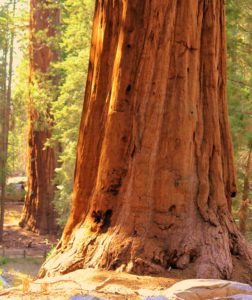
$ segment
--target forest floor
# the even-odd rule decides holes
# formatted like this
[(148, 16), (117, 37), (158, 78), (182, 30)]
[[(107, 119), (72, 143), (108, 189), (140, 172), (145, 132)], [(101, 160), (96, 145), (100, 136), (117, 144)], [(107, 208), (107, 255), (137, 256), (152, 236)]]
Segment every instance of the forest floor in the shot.
[(7, 299), (23, 299), (22, 297), (26, 297), (25, 299), (33, 300), (38, 299), (65, 299), (69, 300), (71, 296), (84, 295), (90, 295), (110, 300), (119, 299), (117, 300), (129, 299), (134, 300), (143, 299), (148, 296), (157, 296), (162, 294), (162, 291), (164, 291), (183, 278), (167, 278), (161, 277), (139, 276), (120, 272), (96, 270), (94, 269), (87, 269), (83, 270), (78, 270), (68, 274), (57, 277), (41, 279), (34, 282), (24, 281), (22, 285), (14, 289), (5, 290), (0, 293), (0, 298)]
[[(93, 269), (82, 269), (64, 275), (42, 279), (34, 281), (24, 280), (22, 285), (12, 289), (7, 289), (0, 292), (0, 299), (23, 300), (44, 300), (65, 300), (90, 299), (123, 300), (146, 300), (150, 297), (157, 299), (203, 300), (210, 299), (252, 299), (252, 287), (247, 285), (220, 280), (197, 280), (181, 281), (188, 278), (189, 273), (181, 271), (176, 273), (172, 272), (163, 277), (159, 276), (142, 276), (112, 271), (108, 271)], [(174, 290), (181, 294), (176, 297), (170, 294)], [(174, 284), (178, 283), (180, 280), (179, 286)], [(82, 298), (78, 296), (88, 296)], [(232, 298), (231, 295), (237, 295)], [(195, 289), (191, 289), (194, 285)]]
[[(57, 239), (52, 235), (44, 235), (42, 236), (32, 232), (26, 230), (22, 228), (18, 225), (22, 211), (23, 203), (13, 202), (7, 202), (5, 210), (4, 235), (4, 241), (1, 248), (5, 247), (6, 252), (15, 255), (15, 253), (19, 253), (25, 250), (29, 256), (45, 256), (50, 250), (57, 242)], [(13, 250), (17, 250), (16, 252)]]
[(53, 236), (45, 235), (47, 236), (41, 236), (35, 233), (26, 230), (19, 227), (18, 223), (22, 212), (23, 203), (13, 202), (7, 202), (5, 208), (5, 217), (4, 228), (3, 243), (0, 244), (0, 274), (3, 281), (4, 279), (9, 286), (16, 286), (22, 283), (26, 278), (33, 279), (37, 274), (41, 265), (50, 251), (57, 243), (57, 239)]

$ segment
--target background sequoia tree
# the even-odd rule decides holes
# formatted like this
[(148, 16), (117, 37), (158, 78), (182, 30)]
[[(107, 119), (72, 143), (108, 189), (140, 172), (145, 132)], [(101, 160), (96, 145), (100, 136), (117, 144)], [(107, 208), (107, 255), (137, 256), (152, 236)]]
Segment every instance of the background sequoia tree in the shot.
[(60, 273), (66, 273), (79, 268), (96, 266), (108, 269), (119, 269), (141, 274), (159, 272), (168, 267), (186, 269), (192, 262), (198, 277), (230, 278), (233, 270), (232, 256), (241, 256), (246, 260), (247, 268), (251, 268), (252, 252), (234, 223), (231, 213), (231, 198), (236, 194), (232, 147), (228, 119), (226, 95), (226, 50), (224, 0), (210, 1), (172, 1), (150, 0), (101, 1), (97, 0), (94, 19), (90, 63), (82, 118), (79, 136), (72, 207), (72, 211), (61, 240), (53, 254), (40, 270), (40, 277)]
[(57, 51), (54, 49), (52, 41), (56, 34), (57, 26), (59, 19), (59, 11), (52, 1), (42, 0), (30, 0), (30, 43), (29, 54), (30, 64), (29, 87), (30, 94), (29, 113), (28, 159), (28, 190), (25, 201), (22, 217), (20, 223), (21, 226), (40, 233), (47, 233), (55, 230), (55, 218), (52, 203), (54, 191), (54, 187), (52, 183), (56, 161), (54, 148), (44, 146), (46, 142), (51, 136), (51, 129), (50, 104), (53, 97), (50, 93), (50, 84), (54, 81), (50, 74), (50, 69), (51, 63), (57, 59)]

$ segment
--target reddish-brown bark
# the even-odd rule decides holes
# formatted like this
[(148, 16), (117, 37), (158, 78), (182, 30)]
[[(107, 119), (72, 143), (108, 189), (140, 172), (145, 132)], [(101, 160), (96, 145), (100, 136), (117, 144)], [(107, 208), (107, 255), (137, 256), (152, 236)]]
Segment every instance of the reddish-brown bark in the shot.
[(167, 268), (187, 268), (192, 262), (198, 277), (230, 278), (233, 269), (232, 255), (244, 256), (251, 268), (252, 252), (234, 223), (231, 213), (231, 198), (236, 192), (232, 147), (228, 119), (226, 95), (226, 52), (224, 0), (210, 1), (177, 1), (147, 0), (103, 1), (97, 0), (94, 21), (90, 62), (83, 113), (78, 144), (77, 159), (71, 214), (57, 249), (41, 269), (40, 276), (69, 272), (74, 269), (86, 267), (100, 267), (108, 269), (119, 269), (141, 274), (160, 272)]
[[(53, 148), (45, 147), (45, 143), (51, 136), (50, 124), (46, 124), (46, 122), (36, 109), (31, 92), (29, 107), (29, 125), (28, 148), (28, 190), (20, 223), (21, 226), (40, 233), (47, 233), (55, 231), (55, 215), (53, 209), (52, 203), (54, 192), (54, 187), (52, 181), (54, 175), (55, 163), (56, 163), (55, 152)], [(40, 74), (44, 80), (52, 80), (48, 74), (51, 63), (57, 59), (57, 52), (38, 38), (39, 33), (44, 32), (49, 37), (54, 37), (56, 32), (56, 26), (58, 23), (59, 13), (57, 8), (50, 8), (51, 1), (43, 0), (30, 0), (30, 52), (29, 56), (30, 60), (30, 86), (32, 86), (36, 77), (36, 74)], [(48, 106), (48, 116), (50, 113), (50, 109)], [(38, 81), (38, 86), (41, 84)]]

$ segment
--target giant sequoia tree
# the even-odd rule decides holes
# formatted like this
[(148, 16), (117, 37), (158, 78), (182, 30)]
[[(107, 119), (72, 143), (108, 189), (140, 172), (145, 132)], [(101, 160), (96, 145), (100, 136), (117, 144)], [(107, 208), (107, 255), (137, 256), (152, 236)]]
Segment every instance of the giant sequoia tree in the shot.
[(243, 256), (247, 261), (247, 267), (251, 267), (252, 253), (234, 223), (231, 213), (231, 199), (236, 193), (232, 148), (227, 111), (226, 90), (226, 50), (224, 0), (209, 1), (205, 0), (199, 1), (126, 0), (122, 1), (97, 0), (94, 19), (91, 54), (86, 91), (78, 144), (72, 210), (61, 240), (54, 253), (41, 269), (40, 276), (67, 272), (79, 268), (96, 266), (108, 269), (119, 269), (140, 274), (158, 272), (163, 268), (187, 268), (192, 262), (198, 277), (213, 277), (230, 278), (233, 270), (232, 255)]
[[(39, 98), (40, 94), (46, 94), (47, 87), (53, 80), (50, 75), (50, 69), (51, 63), (57, 59), (57, 52), (52, 46), (52, 40), (56, 33), (56, 26), (58, 22), (59, 13), (57, 7), (53, 6), (53, 1), (41, 0), (30, 0), (30, 49), (29, 53), (30, 63), (30, 70), (29, 81), (30, 85), (29, 118), (28, 155), (28, 191), (25, 199), (25, 203), (21, 220), (20, 225), (37, 232), (44, 233), (52, 232), (55, 228), (54, 214), (52, 204), (54, 189), (52, 182), (55, 166), (55, 152), (53, 148), (45, 147), (45, 143), (51, 136), (51, 131), (50, 112), (50, 102), (52, 96), (48, 95), (49, 99)], [(40, 110), (40, 104), (44, 108)], [(39, 103), (44, 101), (46, 103)]]

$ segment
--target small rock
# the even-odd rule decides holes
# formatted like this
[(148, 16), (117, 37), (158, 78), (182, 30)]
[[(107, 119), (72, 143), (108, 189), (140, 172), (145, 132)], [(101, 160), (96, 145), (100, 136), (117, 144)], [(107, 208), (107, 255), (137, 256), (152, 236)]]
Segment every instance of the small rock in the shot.
[(184, 280), (179, 282), (175, 284), (164, 292), (164, 294), (168, 299), (191, 300), (206, 299), (225, 300), (229, 299), (248, 300), (252, 300), (252, 288), (250, 285), (237, 282), (229, 281), (214, 279), (193, 279), (189, 280)]
[(230, 296), (218, 298), (214, 298), (213, 300), (252, 300), (252, 295), (238, 294), (236, 295)]
[(7, 279), (0, 275), (0, 281), (3, 287), (6, 288), (10, 288), (11, 286), (7, 281)]

